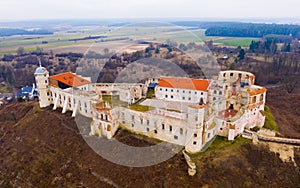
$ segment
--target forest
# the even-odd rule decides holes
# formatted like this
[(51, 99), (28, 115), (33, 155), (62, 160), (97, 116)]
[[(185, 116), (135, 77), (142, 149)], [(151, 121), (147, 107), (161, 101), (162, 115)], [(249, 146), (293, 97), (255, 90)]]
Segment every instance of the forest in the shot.
[(237, 24), (233, 23), (229, 23), (227, 24), (221, 24), (218, 26), (214, 26), (210, 27), (205, 31), (205, 35), (208, 36), (216, 36), (237, 37), (257, 37), (259, 38), (264, 37), (271, 34), (276, 35), (292, 36), (294, 38), (299, 38), (300, 36), (300, 26), (296, 25), (276, 24), (263, 24), (245, 23), (241, 23)]

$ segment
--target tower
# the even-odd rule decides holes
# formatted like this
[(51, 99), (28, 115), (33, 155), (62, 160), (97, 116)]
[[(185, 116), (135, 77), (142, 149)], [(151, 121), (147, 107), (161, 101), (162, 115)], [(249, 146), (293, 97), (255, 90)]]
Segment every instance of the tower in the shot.
[(49, 73), (46, 69), (46, 68), (43, 67), (42, 68), (40, 58), (39, 61), (39, 66), (36, 70), (34, 74), (35, 75), (36, 85), (38, 90), (39, 96), (39, 103), (41, 108), (43, 108), (49, 106), (51, 101), (50, 100), (49, 80)]
[(186, 151), (190, 152), (191, 153), (196, 153), (201, 151), (202, 147), (205, 143), (205, 140), (203, 140), (203, 133), (205, 132), (204, 127), (204, 117), (205, 105), (203, 104), (204, 105), (195, 106), (191, 105), (188, 107), (187, 128), (187, 134), (185, 146)]

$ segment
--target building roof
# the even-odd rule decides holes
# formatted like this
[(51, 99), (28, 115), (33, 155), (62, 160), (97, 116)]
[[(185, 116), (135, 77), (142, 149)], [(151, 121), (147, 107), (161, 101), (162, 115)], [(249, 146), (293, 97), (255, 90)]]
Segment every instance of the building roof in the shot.
[(38, 94), (37, 89), (35, 87), (31, 86), (24, 86), (26, 87), (22, 87), (17, 93), (17, 96), (22, 97), (29, 97), (30, 95), (37, 96)]
[(183, 89), (196, 90), (207, 91), (210, 82), (208, 80), (204, 80), (187, 78), (166, 77), (165, 77), (164, 77), (159, 81), (159, 85), (160, 87), (177, 88)]
[(42, 67), (38, 67), (35, 72), (34, 74), (44, 74), (46, 72), (46, 68)]
[(159, 84), (155, 83), (150, 83), (148, 87), (150, 88), (154, 88)]
[(65, 73), (58, 74), (56, 75), (48, 77), (53, 80), (56, 80), (66, 85), (73, 87), (77, 87), (88, 84), (91, 82), (77, 75), (70, 72), (67, 72)]
[(21, 88), (21, 92), (26, 93), (24, 92), (31, 93), (33, 91), (33, 87), (31, 86), (26, 86)]
[(22, 87), (17, 93), (17, 96), (24, 97), (28, 97), (29, 96), (29, 92), (30, 94), (33, 90), (33, 87), (31, 86), (24, 86), (26, 87)]
[(250, 91), (250, 94), (251, 96), (256, 95), (262, 94), (268, 91), (267, 90), (267, 89), (263, 87), (256, 89)]
[(200, 105), (189, 105), (190, 108), (201, 109), (205, 108), (206, 105), (204, 104)]
[(17, 96), (20, 97), (28, 97), (29, 95), (29, 93), (25, 92), (27, 93), (25, 93), (20, 90), (17, 92)]

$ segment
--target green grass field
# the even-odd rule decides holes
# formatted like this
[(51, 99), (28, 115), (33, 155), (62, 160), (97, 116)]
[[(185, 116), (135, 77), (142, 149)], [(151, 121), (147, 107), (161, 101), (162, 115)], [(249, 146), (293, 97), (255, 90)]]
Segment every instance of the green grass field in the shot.
[[(27, 45), (42, 45), (42, 42), (47, 40), (48, 44), (60, 42), (69, 42), (69, 40), (73, 39), (80, 38), (88, 36), (87, 34), (65, 34), (61, 33), (59, 34), (49, 35), (36, 37), (36, 36), (29, 37), (31, 36), (24, 37), (17, 37), (5, 38), (1, 40), (0, 41), (1, 48), (4, 47), (22, 46)], [(33, 38), (31, 39), (25, 39), (27, 38)]]
[[(90, 44), (87, 42), (80, 42), (75, 43), (58, 43), (51, 45), (38, 46), (44, 49), (54, 49), (58, 47), (64, 47), (73, 46), (85, 44)], [(17, 49), (13, 49), (15, 50), (0, 51), (0, 55), (2, 55), (12, 53), (16, 53), (17, 51)], [(24, 48), (25, 52), (32, 51), (36, 50), (36, 47), (26, 47)]]
[(160, 41), (164, 41), (168, 39), (170, 39), (175, 41), (178, 43), (198, 42), (201, 42), (215, 38), (213, 37), (206, 37), (204, 33), (206, 31), (202, 29), (198, 29), (196, 30), (183, 30), (172, 32), (160, 33), (159, 35), (153, 36), (152, 35), (153, 39)]
[(146, 106), (138, 104), (132, 104), (134, 105), (131, 105), (128, 107), (132, 110), (141, 112), (145, 112), (153, 110), (155, 108), (148, 106)]
[(214, 40), (214, 43), (220, 43), (225, 46), (234, 46), (249, 47), (249, 46), (253, 40), (255, 41), (259, 40), (256, 38), (226, 38), (224, 39)]
[[(82, 38), (90, 36), (103, 35), (103, 33), (99, 33), (99, 31), (95, 31), (95, 33), (85, 32), (87, 33), (57, 33), (52, 35), (40, 36), (24, 36), (2, 37), (0, 40), (0, 54), (15, 53), (19, 47), (24, 47), (26, 52), (27, 51), (31, 51), (35, 50), (37, 46), (38, 46), (44, 49), (54, 49), (58, 47), (73, 46), (89, 43), (93, 43), (95, 41), (91, 40), (79, 41), (75, 42), (69, 40), (75, 39)], [(46, 44), (42, 44), (43, 40), (48, 42)], [(27, 39), (30, 38), (32, 39)]]

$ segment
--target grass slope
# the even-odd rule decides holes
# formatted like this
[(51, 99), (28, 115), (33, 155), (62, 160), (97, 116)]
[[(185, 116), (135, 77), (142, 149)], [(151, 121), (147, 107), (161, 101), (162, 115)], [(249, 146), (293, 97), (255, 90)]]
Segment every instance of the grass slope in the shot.
[(276, 131), (278, 131), (278, 128), (277, 124), (275, 120), (275, 118), (272, 114), (270, 110), (266, 105), (265, 107), (265, 111), (266, 117), (264, 127), (265, 128)]

